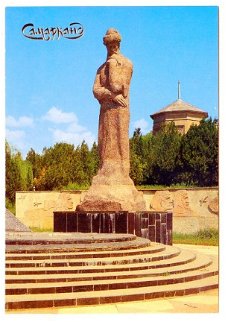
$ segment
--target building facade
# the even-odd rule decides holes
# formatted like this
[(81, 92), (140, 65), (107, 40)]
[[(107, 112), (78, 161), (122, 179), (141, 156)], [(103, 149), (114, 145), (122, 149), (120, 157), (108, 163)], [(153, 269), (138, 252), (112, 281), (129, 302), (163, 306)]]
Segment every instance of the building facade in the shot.
[(183, 134), (187, 133), (191, 125), (199, 125), (200, 121), (204, 118), (208, 118), (208, 113), (193, 105), (182, 100), (180, 96), (180, 82), (178, 82), (178, 99), (172, 103), (166, 106), (157, 112), (149, 116), (153, 119), (153, 132), (154, 134), (160, 130), (163, 125), (171, 122), (175, 122), (174, 123), (180, 133)]

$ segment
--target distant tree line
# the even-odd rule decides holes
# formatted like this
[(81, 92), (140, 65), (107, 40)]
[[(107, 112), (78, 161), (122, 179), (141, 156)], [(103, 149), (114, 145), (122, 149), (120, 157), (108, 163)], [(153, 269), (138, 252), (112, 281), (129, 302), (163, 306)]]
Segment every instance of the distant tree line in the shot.
[(172, 185), (197, 186), (218, 186), (218, 125), (217, 120), (210, 119), (202, 120), (199, 125), (192, 125), (187, 133), (183, 135), (180, 134), (174, 124), (170, 123), (162, 128), (156, 135), (149, 133), (146, 135), (142, 135), (140, 129), (135, 130), (133, 136), (130, 140), (131, 162), (131, 177), (136, 184), (159, 185), (169, 186)]
[[(154, 136), (151, 132), (143, 136), (139, 128), (135, 130), (132, 138), (130, 138), (130, 160), (131, 164), (130, 175), (136, 185), (161, 185), (168, 186), (172, 185), (199, 186), (214, 186), (218, 185), (218, 129), (216, 120), (207, 119), (201, 121), (199, 126), (191, 126), (187, 134), (180, 135), (173, 123), (166, 125)], [(72, 144), (62, 143), (57, 143), (52, 147), (48, 148), (44, 148), (41, 154), (36, 153), (31, 147), (24, 161), (19, 151), (12, 151), (8, 143), (6, 143), (6, 198), (13, 202), (15, 198), (15, 191), (28, 190), (36, 189), (37, 190), (52, 190), (85, 188), (89, 186), (93, 177), (97, 172), (99, 165), (98, 149), (95, 142), (90, 150), (88, 146), (83, 140), (82, 144), (76, 147)]]

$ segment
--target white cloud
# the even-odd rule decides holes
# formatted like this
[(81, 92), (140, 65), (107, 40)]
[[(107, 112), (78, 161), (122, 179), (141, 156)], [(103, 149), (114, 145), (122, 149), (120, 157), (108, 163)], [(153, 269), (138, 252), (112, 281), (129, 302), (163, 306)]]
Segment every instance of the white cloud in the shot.
[(133, 125), (134, 125), (134, 128), (139, 128), (141, 129), (141, 133), (145, 134), (146, 133), (149, 131), (148, 127), (148, 123), (145, 119), (142, 119), (135, 121)]
[(9, 144), (11, 145), (20, 151), (24, 150), (25, 146), (25, 136), (26, 136), (24, 131), (22, 130), (12, 130), (6, 129), (6, 138)]
[(43, 119), (47, 120), (56, 124), (67, 123), (77, 122), (77, 116), (72, 112), (68, 113), (64, 112), (60, 109), (56, 107), (52, 107), (43, 117)]
[(7, 116), (6, 119), (6, 125), (9, 127), (14, 128), (29, 127), (33, 127), (34, 123), (33, 124), (33, 119), (31, 117), (23, 116), (22, 116), (17, 119), (16, 119), (12, 116)]
[(68, 132), (84, 132), (88, 130), (84, 127), (78, 124), (78, 122), (74, 122), (70, 124), (69, 125), (67, 129)]
[[(64, 112), (59, 108), (53, 106), (42, 118), (56, 124), (56, 127), (57, 128), (52, 128), (48, 129), (52, 132), (53, 142), (64, 142), (72, 144), (76, 146), (81, 144), (83, 140), (91, 147), (94, 141), (96, 140), (93, 134), (85, 127), (79, 124), (78, 119), (76, 114), (72, 112), (68, 113)], [(57, 127), (57, 126), (65, 123), (65, 126), (61, 125), (61, 129)]]
[(76, 146), (81, 144), (83, 140), (91, 147), (93, 143), (95, 140), (95, 138), (92, 133), (85, 129), (84, 131), (80, 130), (81, 131), (72, 131), (71, 132), (70, 127), (65, 130), (54, 129), (50, 129), (53, 134), (53, 138), (55, 142), (64, 142), (68, 143), (73, 144)]
[(31, 131), (31, 127), (33, 132), (34, 130), (34, 122), (33, 118), (25, 116), (22, 116), (17, 119), (15, 117), (11, 116), (7, 116), (6, 119), (6, 124), (7, 128), (5, 133), (6, 139), (10, 145), (20, 151), (24, 157), (26, 157), (25, 156), (27, 152), (29, 138), (30, 138), (28, 133)]
[(12, 130), (6, 129), (6, 136), (9, 141), (16, 141), (20, 140), (25, 137), (25, 132), (22, 130)]
[[(53, 143), (61, 142), (65, 142), (76, 146), (81, 144), (84, 139), (90, 148), (97, 139), (89, 129), (81, 124), (80, 125), (76, 113), (64, 113), (60, 108), (52, 107), (45, 115), (40, 117), (37, 124), (33, 123), (33, 119), (28, 117), (22, 116), (17, 119), (11, 116), (7, 116), (6, 138), (10, 145), (19, 150), (25, 157), (30, 147), (33, 147), (37, 151), (37, 146), (44, 145), (42, 146), (47, 146)], [(43, 120), (45, 119), (53, 123), (48, 130), (50, 131), (50, 135), (47, 135), (47, 123)]]

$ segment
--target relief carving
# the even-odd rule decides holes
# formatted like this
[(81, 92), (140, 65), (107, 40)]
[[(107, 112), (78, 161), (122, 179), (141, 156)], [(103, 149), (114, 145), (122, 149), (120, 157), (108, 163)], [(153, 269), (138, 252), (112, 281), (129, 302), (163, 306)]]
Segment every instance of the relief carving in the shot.
[(208, 196), (205, 196), (205, 197), (199, 200), (200, 205), (202, 208), (202, 205), (208, 202)]
[(73, 209), (73, 202), (71, 197), (70, 194), (60, 194), (57, 200), (45, 200), (44, 203), (44, 210), (47, 211), (53, 208), (53, 210), (57, 211), (61, 211)]
[(168, 191), (156, 191), (152, 201), (151, 206), (152, 210), (157, 211), (168, 211), (173, 209), (173, 202), (171, 193)]
[(213, 213), (218, 215), (219, 211), (219, 202), (218, 197), (215, 197), (215, 198), (209, 201), (208, 207), (209, 211)]
[(34, 207), (38, 207), (43, 204), (42, 203), (42, 202), (34, 202), (33, 205)]
[(174, 192), (174, 206), (173, 211), (176, 217), (177, 216), (185, 216), (190, 214), (191, 212), (191, 210), (189, 204), (189, 199), (188, 194), (186, 190), (181, 190)]

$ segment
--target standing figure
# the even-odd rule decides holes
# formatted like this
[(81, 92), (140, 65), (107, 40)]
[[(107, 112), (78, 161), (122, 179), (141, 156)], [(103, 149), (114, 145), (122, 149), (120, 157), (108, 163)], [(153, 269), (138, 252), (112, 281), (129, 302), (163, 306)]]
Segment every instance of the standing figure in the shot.
[[(98, 145), (100, 161), (100, 166), (99, 175), (105, 175), (106, 179), (117, 181), (120, 179), (123, 180), (124, 175), (125, 180), (129, 180), (129, 171), (130, 167), (129, 158), (129, 121), (130, 117), (129, 108), (129, 88), (133, 70), (133, 66), (131, 62), (120, 53), (120, 47), (121, 35), (114, 29), (109, 29), (103, 39), (103, 41), (107, 48), (107, 61), (98, 69), (95, 80), (93, 90), (94, 95), (101, 105), (100, 112), (98, 138)], [(107, 174), (109, 174), (108, 179)]]
[(130, 60), (123, 56), (120, 52), (120, 45), (121, 37), (117, 30), (113, 29), (109, 29), (103, 38), (103, 42), (107, 49), (107, 60), (98, 68), (93, 88), (94, 97), (100, 102), (100, 108), (98, 138), (98, 146), (100, 162), (98, 173), (92, 180), (92, 184), (81, 205), (77, 206), (77, 210), (90, 211), (95, 210), (100, 211), (104, 210), (115, 211), (127, 210), (132, 211), (140, 211), (145, 210), (145, 204), (142, 194), (136, 190), (133, 182), (129, 176), (130, 167), (129, 154), (129, 121), (130, 117), (129, 106), (129, 88), (133, 70), (133, 66)]

